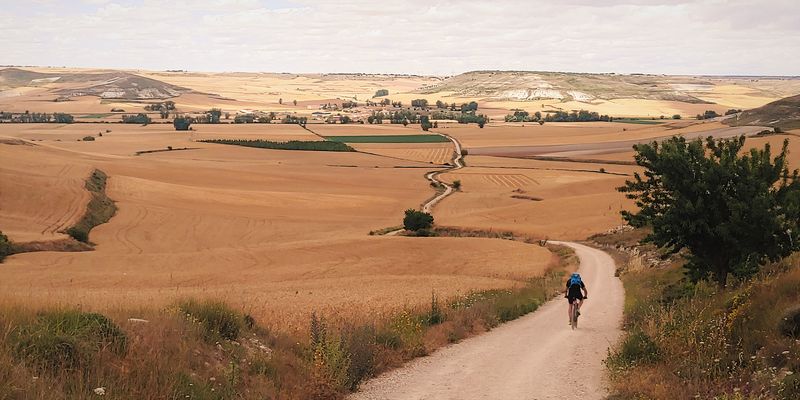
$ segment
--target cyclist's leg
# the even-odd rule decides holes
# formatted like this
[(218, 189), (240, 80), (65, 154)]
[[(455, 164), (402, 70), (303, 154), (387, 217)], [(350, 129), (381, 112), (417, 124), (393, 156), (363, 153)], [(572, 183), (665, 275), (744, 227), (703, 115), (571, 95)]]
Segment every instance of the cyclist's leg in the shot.
[(570, 324), (572, 323), (572, 319), (574, 303), (574, 299), (572, 298), (568, 298), (568, 305), (569, 303), (568, 312), (568, 320)]

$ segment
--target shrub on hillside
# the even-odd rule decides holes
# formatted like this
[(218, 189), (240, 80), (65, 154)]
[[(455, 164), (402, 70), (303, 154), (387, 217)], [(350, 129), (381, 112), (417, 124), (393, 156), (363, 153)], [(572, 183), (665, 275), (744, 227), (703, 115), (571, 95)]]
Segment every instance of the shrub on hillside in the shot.
[(430, 214), (425, 212), (412, 209), (407, 209), (405, 212), (405, 216), (403, 221), (403, 225), (406, 230), (413, 231), (417, 231), (425, 229), (429, 229), (433, 224), (435, 218)]
[(86, 136), (82, 138), (82, 141), (94, 141), (96, 140), (95, 137), (91, 136)]
[(0, 262), (2, 262), (7, 256), (12, 254), (12, 246), (10, 241), (7, 236), (0, 231)]
[(238, 339), (245, 324), (245, 320), (243, 316), (230, 308), (222, 302), (210, 301), (201, 302), (193, 300), (183, 302), (178, 305), (178, 309), (191, 321), (196, 323), (200, 326), (202, 335), (204, 339), (210, 342), (214, 342), (222, 339), (227, 340), (234, 340)]
[(785, 336), (796, 338), (800, 337), (800, 305), (787, 311), (781, 321), (779, 327), (780, 332)]
[(609, 356), (607, 363), (613, 368), (627, 368), (637, 364), (656, 362), (659, 358), (659, 351), (657, 346), (653, 340), (645, 333), (641, 331), (635, 331), (627, 335), (617, 350)]
[(87, 313), (76, 310), (65, 310), (41, 313), (32, 323), (20, 327), (13, 335), (12, 339), (14, 356), (38, 370), (56, 374), (64, 370), (70, 371), (85, 367), (101, 350), (109, 350), (120, 355), (125, 353), (127, 348), (127, 338), (123, 331), (107, 317), (96, 313)]

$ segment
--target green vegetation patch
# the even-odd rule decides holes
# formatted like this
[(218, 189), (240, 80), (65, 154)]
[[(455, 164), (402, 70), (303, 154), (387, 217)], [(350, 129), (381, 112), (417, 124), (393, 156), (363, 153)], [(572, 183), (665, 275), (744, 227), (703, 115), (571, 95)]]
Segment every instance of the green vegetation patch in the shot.
[(425, 134), (421, 135), (379, 135), (357, 136), (328, 136), (325, 138), (333, 142), (352, 143), (442, 143), (449, 142), (448, 138), (438, 135), (430, 135)]
[(81, 219), (73, 226), (67, 229), (66, 233), (74, 239), (85, 243), (89, 243), (89, 233), (94, 227), (107, 222), (115, 215), (117, 208), (115, 204), (105, 193), (107, 176), (102, 170), (95, 169), (85, 183), (85, 188), (90, 192), (92, 196)]
[(202, 302), (192, 300), (183, 302), (178, 305), (178, 309), (185, 314), (188, 319), (200, 326), (203, 338), (212, 343), (221, 339), (228, 340), (235, 340), (239, 338), (240, 334), (245, 329), (245, 316), (235, 311), (222, 302), (212, 301), (206, 301)]
[(356, 150), (342, 142), (334, 141), (299, 141), (295, 140), (284, 142), (278, 142), (258, 139), (254, 140), (222, 139), (212, 139), (210, 140), (202, 140), (202, 142), (260, 148), (282, 150), (315, 151), (353, 152)]
[(9, 240), (7, 236), (0, 231), (0, 263), (9, 255), (13, 254), (13, 250), (11, 241)]
[(77, 310), (41, 312), (32, 323), (20, 326), (10, 339), (14, 356), (40, 371), (58, 373), (64, 370), (69, 371), (85, 367), (101, 350), (108, 350), (120, 355), (125, 354), (127, 347), (127, 338), (123, 331), (107, 317), (96, 313), (87, 313)]

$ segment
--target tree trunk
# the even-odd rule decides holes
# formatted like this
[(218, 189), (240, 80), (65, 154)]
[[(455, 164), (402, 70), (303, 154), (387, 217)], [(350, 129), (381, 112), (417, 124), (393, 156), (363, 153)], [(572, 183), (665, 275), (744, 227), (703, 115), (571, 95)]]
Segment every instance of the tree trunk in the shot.
[(722, 262), (718, 261), (714, 266), (714, 279), (720, 289), (724, 289), (726, 285), (728, 273), (728, 266), (726, 262)]

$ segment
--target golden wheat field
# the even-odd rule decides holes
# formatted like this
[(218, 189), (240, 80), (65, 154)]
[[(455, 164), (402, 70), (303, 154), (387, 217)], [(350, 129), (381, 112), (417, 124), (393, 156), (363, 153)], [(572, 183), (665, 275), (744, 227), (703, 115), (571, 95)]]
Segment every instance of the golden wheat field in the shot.
[[(268, 320), (292, 323), (306, 319), (311, 311), (359, 313), (394, 309), (429, 301), (432, 290), (444, 297), (481, 289), (509, 287), (542, 273), (553, 260), (547, 249), (515, 242), (462, 238), (412, 238), (369, 236), (368, 231), (399, 224), (404, 209), (415, 207), (432, 193), (419, 169), (394, 167), (425, 167), (430, 164), (357, 153), (301, 152), (269, 150), (191, 142), (189, 137), (158, 127), (76, 124), (51, 131), (40, 126), (3, 125), (0, 136), (32, 139), (21, 145), (7, 139), (0, 146), (2, 182), (0, 215), (3, 231), (14, 241), (46, 240), (65, 236), (58, 232), (78, 219), (88, 199), (82, 183), (93, 167), (109, 174), (108, 193), (120, 209), (115, 217), (91, 231), (91, 240), (97, 244), (95, 251), (78, 253), (40, 252), (15, 255), (7, 259), (0, 271), (3, 296), (27, 302), (84, 304), (99, 308), (122, 304), (163, 305), (183, 296), (222, 298)], [(92, 142), (77, 141), (77, 137), (109, 126), (114, 129)], [(164, 149), (167, 145), (193, 149), (135, 155), (141, 149)], [(278, 129), (270, 135), (293, 135), (293, 125), (283, 134)], [(207, 134), (203, 127), (191, 134)]]
[[(461, 190), (441, 201), (433, 210), (437, 225), (495, 231), (514, 231), (534, 238), (583, 239), (622, 224), (619, 212), (632, 204), (614, 190), (638, 170), (632, 162), (631, 144), (679, 134), (691, 137), (756, 133), (760, 127), (731, 128), (716, 121), (658, 120), (658, 124), (588, 122), (584, 123), (500, 123), (512, 109), (586, 109), (638, 117), (723, 111), (730, 106), (757, 106), (774, 99), (768, 90), (745, 89), (723, 82), (703, 95), (719, 104), (691, 104), (632, 98), (588, 102), (543, 100), (520, 101), (478, 96), (441, 87), (447, 78), (376, 75), (217, 74), (128, 71), (108, 83), (92, 74), (117, 72), (39, 67), (32, 72), (76, 78), (12, 85), (20, 71), (0, 80), (0, 111), (71, 112), (81, 124), (0, 124), (0, 230), (16, 243), (64, 239), (64, 230), (79, 221), (90, 198), (83, 182), (95, 168), (109, 175), (106, 193), (119, 207), (114, 218), (90, 231), (95, 250), (84, 252), (45, 251), (12, 255), (0, 267), (0, 291), (3, 299), (34, 304), (80, 304), (97, 310), (121, 305), (164, 306), (181, 297), (220, 298), (273, 324), (299, 326), (312, 311), (358, 316), (428, 303), (433, 291), (443, 298), (484, 289), (513, 287), (543, 273), (556, 259), (546, 248), (518, 242), (477, 238), (370, 236), (369, 232), (402, 224), (403, 210), (417, 208), (436, 193), (423, 176), (451, 164), (455, 148), (452, 143), (380, 143), (380, 136), (424, 135), (419, 125), (323, 124), (313, 113), (323, 105), (371, 99), (377, 89), (388, 89), (390, 99), (408, 104), (416, 98), (454, 102), (476, 101), (492, 121), (483, 128), (441, 120), (429, 134), (443, 133), (459, 141), (465, 151), (467, 167), (440, 175), (445, 182), (461, 181)], [(176, 132), (168, 119), (148, 111), (155, 124), (119, 124), (120, 115), (142, 112), (159, 99), (108, 98), (76, 92), (131, 78), (138, 85), (158, 85), (154, 90), (180, 91), (174, 99), (178, 112), (199, 113), (216, 106), (231, 115), (264, 112), (311, 117), (307, 128), (292, 124), (234, 124), (196, 124), (187, 132)], [(329, 152), (269, 150), (201, 142), (210, 139), (322, 141), (332, 136), (376, 136), (376, 143), (351, 143), (356, 152)], [(779, 145), (785, 136), (750, 139), (749, 145)], [(369, 108), (355, 111), (325, 111), (330, 115), (369, 116)], [(792, 137), (792, 161), (800, 155), (797, 138)], [(537, 155), (570, 157), (566, 160), (532, 159)], [(52, 101), (68, 92), (73, 94), (68, 101)]]

